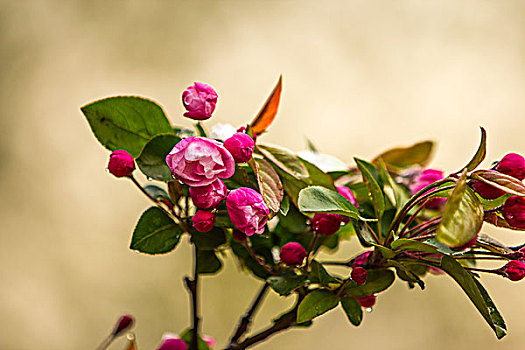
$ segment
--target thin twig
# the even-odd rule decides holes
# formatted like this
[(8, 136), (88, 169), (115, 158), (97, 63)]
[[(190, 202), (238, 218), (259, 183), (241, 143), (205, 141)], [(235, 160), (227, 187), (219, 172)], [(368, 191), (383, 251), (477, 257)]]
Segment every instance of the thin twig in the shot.
[(237, 344), (240, 337), (246, 333), (251, 323), (253, 317), (258, 307), (264, 298), (267, 293), (269, 286), (268, 282), (263, 284), (263, 285), (257, 294), (250, 307), (244, 316), (240, 320), (234, 334), (231, 338), (230, 342), (230, 346)]

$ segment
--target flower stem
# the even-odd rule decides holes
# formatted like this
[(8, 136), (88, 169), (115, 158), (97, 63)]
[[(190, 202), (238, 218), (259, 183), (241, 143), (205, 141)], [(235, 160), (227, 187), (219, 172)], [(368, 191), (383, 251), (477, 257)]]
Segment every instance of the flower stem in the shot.
[(190, 346), (190, 350), (198, 350), (198, 339), (200, 318), (198, 315), (198, 286), (199, 276), (197, 268), (197, 247), (198, 246), (194, 245), (193, 272), (193, 279), (188, 278), (190, 277), (185, 277), (186, 286), (191, 295), (192, 309), (192, 336)]

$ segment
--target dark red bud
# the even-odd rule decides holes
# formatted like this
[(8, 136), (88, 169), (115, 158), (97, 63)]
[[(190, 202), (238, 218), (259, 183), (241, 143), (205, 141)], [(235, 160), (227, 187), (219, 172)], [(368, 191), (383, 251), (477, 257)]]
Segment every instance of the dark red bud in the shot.
[(133, 326), (134, 322), (134, 318), (130, 315), (125, 314), (120, 317), (116, 324), (114, 329), (112, 333), (113, 336), (117, 336), (129, 329)]
[(365, 284), (367, 279), (368, 273), (366, 269), (362, 267), (358, 266), (356, 266), (352, 269), (351, 276), (352, 280), (356, 282), (357, 284), (361, 285)]

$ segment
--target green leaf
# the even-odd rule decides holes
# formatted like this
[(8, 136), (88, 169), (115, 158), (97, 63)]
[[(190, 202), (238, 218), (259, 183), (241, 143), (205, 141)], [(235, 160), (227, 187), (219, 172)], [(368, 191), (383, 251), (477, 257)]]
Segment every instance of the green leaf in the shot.
[[(192, 329), (190, 328), (184, 331), (180, 336), (180, 337), (189, 347), (191, 344), (191, 340), (192, 342), (193, 336)], [(210, 350), (210, 349), (206, 342), (199, 335), (198, 338), (198, 350)]]
[(276, 170), (282, 182), (284, 190), (287, 195), (294, 204), (296, 206), (298, 206), (298, 198), (300, 191), (309, 185), (303, 180), (299, 180), (294, 177), (290, 175), (286, 172), (278, 168), (274, 170)]
[(357, 223), (357, 227), (356, 233), (358, 238), (360, 242), (364, 247), (368, 247), (376, 245), (379, 242), (377, 242), (372, 230), (366, 222), (360, 221)]
[(354, 159), (362, 175), (364, 183), (365, 183), (368, 189), (371, 200), (374, 207), (374, 210), (377, 218), (380, 219), (385, 209), (385, 201), (382, 189), (381, 188), (378, 183), (372, 175), (367, 166), (366, 167), (366, 162), (361, 160), (355, 157)]
[[(397, 273), (400, 278), (413, 284), (417, 283), (422, 290), (425, 290), (425, 286), (424, 282), (420, 279), (416, 273), (412, 271), (409, 267), (397, 261), (388, 258), (387, 262), (389, 265), (395, 267), (397, 271)], [(419, 265), (411, 265), (414, 267), (418, 267), (422, 266), (426, 271), (428, 266), (417, 264)]]
[(416, 165), (425, 166), (428, 162), (432, 153), (432, 149), (434, 144), (432, 141), (423, 141), (408, 147), (401, 147), (392, 149), (382, 153), (374, 159), (373, 163), (376, 163), (379, 158), (383, 159), (389, 168), (393, 170), (399, 170)]
[(303, 178), (307, 178), (309, 175), (307, 170), (299, 158), (286, 149), (266, 146), (259, 145), (256, 150), (261, 153), (264, 157), (276, 166), (293, 177), (299, 180)]
[(149, 184), (149, 185), (144, 186), (144, 190), (152, 197), (158, 200), (163, 200), (167, 201), (171, 203), (172, 201), (170, 197), (166, 191), (158, 186)]
[(391, 286), (395, 279), (395, 275), (391, 270), (385, 269), (377, 269), (373, 270), (368, 270), (368, 274), (367, 279), (365, 284), (359, 285), (352, 281), (349, 283), (345, 289), (345, 291), (349, 296), (358, 297), (362, 297), (371, 295), (385, 290)]
[(425, 252), (433, 254), (441, 254), (434, 246), (418, 241), (409, 239), (399, 239), (391, 243), (391, 248), (396, 251), (410, 251)]
[(299, 158), (308, 171), (309, 177), (309, 182), (311, 185), (320, 186), (333, 190), (333, 191), (337, 191), (334, 182), (331, 177), (320, 169), (315, 165), (301, 158)]
[(278, 213), (284, 193), (281, 181), (278, 175), (271, 165), (263, 159), (256, 158), (252, 158), (248, 163), (252, 169), (252, 171), (256, 174), (259, 190), (265, 202), (273, 213)]
[(290, 202), (288, 198), (288, 197), (285, 196), (281, 202), (281, 203), (279, 211), (283, 216), (286, 216), (288, 214), (290, 207)]
[(476, 180), (478, 180), (512, 195), (525, 196), (525, 186), (523, 182), (513, 177), (499, 172), (494, 170), (479, 170), (472, 173), (471, 177)]
[(310, 265), (310, 270), (311, 268), (310, 274), (307, 276), (311, 283), (319, 283), (323, 285), (327, 285), (331, 283), (339, 283), (340, 281), (329, 274), (323, 266), (323, 265), (315, 260), (313, 260)]
[(158, 135), (147, 142), (136, 161), (137, 164), (140, 170), (148, 177), (155, 180), (167, 182), (172, 180), (172, 174), (166, 162), (166, 157), (173, 148), (181, 139), (174, 135), (165, 134), (163, 135)]
[(173, 134), (174, 132), (162, 108), (154, 102), (150, 100), (138, 97), (126, 96), (120, 96), (103, 99), (93, 102), (82, 107), (81, 110), (87, 119), (94, 134), (101, 144), (108, 149), (112, 151), (119, 149), (124, 149), (130, 153), (135, 159), (139, 155), (145, 144), (153, 137), (160, 134)]
[(483, 220), (483, 209), (481, 204), (475, 194), (466, 183), (467, 179), (466, 170), (464, 170), (453, 191), (446, 202), (444, 210), (443, 216), (436, 232), (436, 239), (441, 242), (453, 247), (458, 247), (466, 244), (476, 237), (482, 226)]
[(252, 272), (256, 276), (264, 280), (265, 280), (270, 276), (269, 272), (264, 269), (250, 254), (244, 245), (233, 240), (230, 243), (233, 252), (237, 257), (239, 262), (242, 267)]
[(310, 293), (303, 299), (299, 305), (298, 309), (297, 318), (297, 323), (302, 323), (311, 320), (316, 317), (321, 315), (334, 308), (338, 305), (339, 301), (339, 297), (328, 290), (321, 289), (317, 289)]
[(201, 274), (213, 274), (219, 271), (222, 267), (222, 263), (216, 255), (215, 251), (211, 250), (202, 250), (198, 249), (197, 252), (196, 262), (197, 268), (197, 272)]
[[(378, 162), (379, 170), (379, 175), (383, 182), (391, 188), (394, 199), (390, 198), (391, 202), (395, 204), (396, 212), (400, 210), (410, 197), (408, 193), (402, 186), (395, 182), (388, 171), (387, 166), (383, 159), (379, 158)], [(385, 194), (389, 195), (388, 194), (385, 189)]]
[(471, 171), (475, 169), (485, 158), (486, 154), (486, 133), (485, 129), (481, 126), (481, 140), (478, 148), (475, 154), (468, 164), (464, 167), (468, 170), (466, 171)]
[(443, 256), (441, 263), (440, 268), (446, 272), (457, 282), (467, 295), (490, 326), (495, 332), (498, 339), (502, 338), (506, 333), (506, 328), (503, 320), (485, 290), (480, 290), (474, 278), (454, 259), (448, 256)]
[(212, 228), (209, 232), (203, 233), (196, 231), (192, 231), (192, 240), (195, 245), (201, 250), (213, 250), (218, 247), (226, 243), (226, 237), (223, 229), (216, 227)]
[(497, 308), (486, 290), (483, 286), (477, 279), (473, 278), (474, 281), (484, 300), (491, 317), (494, 326), (493, 328), (495, 332), (498, 339), (503, 338), (507, 333), (506, 325), (504, 320), (502, 316), (497, 309)]
[(274, 291), (275, 291), (281, 296), (290, 294), (294, 290), (304, 284), (307, 278), (306, 276), (301, 276), (293, 274), (294, 275), (275, 276), (269, 277), (267, 280), (268, 283)]
[(358, 219), (359, 215), (357, 209), (344, 197), (337, 192), (318, 186), (310, 186), (300, 191), (298, 200), (299, 210), (306, 213), (335, 213), (347, 216), (354, 219)]
[(241, 187), (246, 187), (256, 189), (257, 185), (251, 180), (248, 174), (247, 170), (249, 167), (236, 164), (235, 168), (235, 172), (233, 176), (227, 179), (222, 180), (226, 184), (228, 188), (233, 189)]
[(162, 210), (157, 207), (151, 207), (143, 213), (136, 226), (133, 233), (130, 249), (143, 253), (150, 254), (161, 254), (170, 252), (175, 248), (179, 241), (183, 230)]
[(362, 322), (363, 314), (361, 306), (357, 300), (352, 297), (341, 297), (341, 305), (349, 321), (355, 326), (359, 326)]

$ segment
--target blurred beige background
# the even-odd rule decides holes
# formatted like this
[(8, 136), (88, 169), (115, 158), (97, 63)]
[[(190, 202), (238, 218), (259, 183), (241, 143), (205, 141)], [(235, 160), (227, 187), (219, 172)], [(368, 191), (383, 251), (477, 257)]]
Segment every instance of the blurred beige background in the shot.
[[(140, 256), (128, 250), (130, 234), (141, 212), (150, 205), (127, 181), (114, 178), (105, 172), (108, 152), (97, 143), (79, 110), (80, 105), (113, 94), (139, 94), (161, 102), (174, 123), (190, 124), (182, 118), (181, 92), (195, 80), (212, 84), (219, 93), (219, 104), (209, 126), (216, 122), (246, 123), (256, 112), (282, 72), (284, 79), (284, 90), (278, 118), (262, 142), (277, 143), (297, 151), (304, 148), (307, 135), (323, 152), (331, 153), (350, 163), (354, 154), (368, 159), (386, 148), (430, 138), (439, 141), (433, 165), (452, 172), (466, 163), (478, 145), (480, 124), (488, 129), (489, 147), (487, 164), (510, 151), (525, 153), (525, 20), (525, 3), (518, 1), (237, 1), (0, 1), (0, 199), (0, 349), (94, 349), (124, 311), (136, 316), (139, 349), (154, 349), (164, 331), (178, 332), (188, 324), (188, 306), (180, 275), (189, 271), (190, 257), (186, 241), (170, 255), (156, 257)], [(464, 294), (447, 278), (429, 277), (426, 291), (410, 290), (400, 283), (381, 295), (373, 312), (367, 315), (360, 329), (351, 327), (340, 309), (318, 319), (310, 330), (296, 330), (275, 337), (257, 349), (377, 348), (402, 349), (518, 349), (525, 340), (525, 283), (515, 284), (499, 278), (483, 278), (507, 322), (510, 334), (499, 343)], [(227, 259), (225, 272), (203, 281), (203, 330), (224, 344), (259, 284)], [(289, 300), (281, 301), (273, 294), (255, 321), (255, 328), (262, 328)], [(515, 243), (525, 242), (525, 235), (488, 230), (500, 239)], [(355, 241), (344, 245), (338, 254), (347, 257), (357, 249)]]

